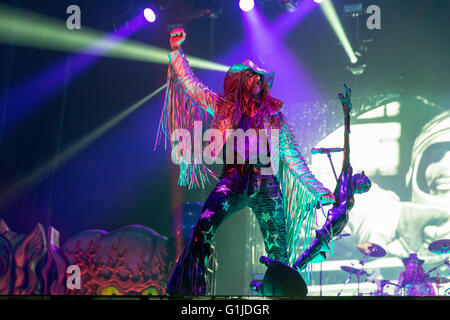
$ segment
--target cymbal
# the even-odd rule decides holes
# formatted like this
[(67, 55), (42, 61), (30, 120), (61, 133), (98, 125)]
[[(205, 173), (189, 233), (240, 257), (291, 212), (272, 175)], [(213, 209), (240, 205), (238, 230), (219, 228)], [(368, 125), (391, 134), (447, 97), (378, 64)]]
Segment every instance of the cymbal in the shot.
[(439, 283), (449, 283), (450, 281), (450, 279), (446, 278), (438, 277), (429, 277), (424, 280), (426, 281), (436, 283), (438, 282), (439, 279)]
[(441, 239), (443, 240), (438, 240), (431, 243), (428, 248), (431, 252), (438, 254), (443, 254), (450, 253), (450, 239)]
[(346, 272), (348, 272), (357, 276), (364, 275), (368, 275), (368, 273), (363, 270), (362, 270), (347, 266), (341, 266), (341, 269)]
[(373, 257), (382, 257), (386, 255), (386, 251), (380, 246), (376, 244), (368, 242), (363, 242), (358, 244), (357, 245), (357, 246), (360, 252), (364, 253), (366, 255)]

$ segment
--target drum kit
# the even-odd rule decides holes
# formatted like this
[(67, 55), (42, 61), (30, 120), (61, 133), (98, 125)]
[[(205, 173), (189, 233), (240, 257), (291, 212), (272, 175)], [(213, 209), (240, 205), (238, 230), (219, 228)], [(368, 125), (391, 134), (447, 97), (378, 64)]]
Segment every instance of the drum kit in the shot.
[[(363, 277), (365, 282), (377, 283), (377, 290), (369, 294), (372, 296), (388, 296), (395, 295), (399, 296), (408, 295), (414, 295), (411, 290), (411, 285), (406, 285), (394, 283), (393, 282), (372, 277), (369, 273), (364, 270), (364, 266), (369, 257), (376, 258), (384, 257), (386, 255), (386, 251), (380, 246), (374, 243), (367, 242), (363, 242), (356, 245), (358, 249), (364, 256), (360, 262), (361, 268), (356, 268), (348, 266), (340, 266), (341, 270), (348, 273), (349, 277), (345, 283), (343, 288), (339, 291), (338, 296), (340, 296), (344, 288), (351, 280), (352, 276), (356, 277), (358, 285), (357, 289), (358, 297), (363, 295), (360, 291), (360, 284)], [(436, 276), (430, 276), (430, 274), (445, 264), (449, 266), (449, 260), (447, 255), (450, 254), (450, 239), (445, 239), (432, 242), (427, 249), (433, 253), (446, 256), (442, 263), (425, 273), (425, 277), (422, 279), (416, 279), (414, 287), (429, 283), (435, 284), (438, 290), (436, 295), (439, 295), (440, 284), (449, 283), (450, 279), (446, 277), (440, 277), (438, 273)], [(394, 293), (387, 292), (386, 288), (394, 288)], [(423, 296), (427, 294), (419, 294)]]

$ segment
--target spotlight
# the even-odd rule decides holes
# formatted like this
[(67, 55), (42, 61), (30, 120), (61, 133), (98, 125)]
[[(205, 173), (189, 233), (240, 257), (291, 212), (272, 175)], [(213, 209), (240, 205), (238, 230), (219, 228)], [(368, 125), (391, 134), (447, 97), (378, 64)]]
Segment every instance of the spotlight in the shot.
[(150, 8), (145, 8), (143, 12), (145, 19), (151, 23), (155, 22), (156, 20), (156, 15), (154, 11)]
[(345, 5), (344, 7), (344, 11), (343, 11), (345, 16), (357, 16), (363, 13), (363, 8), (362, 3), (356, 3), (358, 4), (353, 4)]
[(297, 8), (297, 6), (299, 2), (299, 0), (278, 0), (279, 3), (281, 7), (282, 7), (285, 9), (290, 12), (295, 12)]
[(239, 2), (239, 6), (242, 11), (246, 12), (252, 10), (254, 7), (254, 0), (240, 0)]
[(366, 66), (366, 64), (358, 63), (354, 63), (356, 64), (348, 65), (346, 68), (354, 75), (361, 75), (364, 73)]
[(365, 55), (367, 51), (367, 47), (363, 45), (361, 45), (359, 51), (354, 52), (355, 54), (355, 60), (351, 61), (351, 63), (345, 67), (354, 75), (362, 75), (364, 72), (367, 65), (365, 62)]
[(319, 3), (319, 4), (323, 2), (325, 0), (314, 0), (314, 2)]

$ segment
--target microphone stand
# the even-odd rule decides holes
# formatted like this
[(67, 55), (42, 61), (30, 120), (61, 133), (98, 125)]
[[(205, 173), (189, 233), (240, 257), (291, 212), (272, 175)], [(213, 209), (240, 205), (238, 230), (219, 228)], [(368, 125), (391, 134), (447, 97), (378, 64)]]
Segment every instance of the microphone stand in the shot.
[[(337, 183), (338, 180), (332, 160), (331, 154), (328, 150), (328, 152), (326, 152), (328, 158), (330, 162), (332, 169)], [(320, 262), (320, 296), (322, 296), (322, 262)], [(340, 238), (336, 240), (336, 241), (340, 239)]]
[(322, 296), (322, 262), (320, 262), (320, 296)]
[(330, 164), (332, 168), (336, 181), (338, 181), (337, 175), (333, 164), (330, 152), (326, 152), (328, 158), (330, 162)]
[[(326, 152), (324, 153), (326, 153), (333, 171), (336, 181), (337, 182), (338, 180), (334, 167), (332, 160), (330, 151)], [(322, 278), (323, 280), (323, 275), (322, 262), (320, 262), (320, 274), (319, 279), (320, 283), (320, 296), (322, 296), (322, 287), (323, 283)], [(339, 237), (336, 241), (340, 239)]]
[[(336, 182), (338, 182), (338, 178), (332, 161), (331, 151), (329, 150), (327, 151), (325, 151), (329, 160), (331, 166)], [(322, 296), (322, 284), (323, 286), (322, 279), (323, 275), (322, 262), (320, 262), (320, 296)], [(350, 276), (347, 280), (344, 286), (349, 282), (351, 278), (351, 273)], [(336, 241), (342, 238), (344, 236), (340, 236), (334, 241)], [(359, 276), (358, 278), (358, 293), (359, 291)], [(339, 291), (338, 296), (340, 295), (343, 289), (343, 287), (340, 292)]]
[(439, 272), (437, 272), (436, 283), (437, 292), (437, 296), (439, 296), (439, 289), (440, 285)]

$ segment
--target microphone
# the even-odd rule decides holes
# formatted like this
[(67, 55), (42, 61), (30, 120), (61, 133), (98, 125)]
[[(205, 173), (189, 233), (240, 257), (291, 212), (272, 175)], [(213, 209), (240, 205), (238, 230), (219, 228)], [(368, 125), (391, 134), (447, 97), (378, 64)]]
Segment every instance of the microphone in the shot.
[(334, 241), (340, 240), (342, 238), (347, 236), (351, 236), (351, 234), (347, 233), (343, 234), (337, 235)]
[(341, 148), (312, 148), (311, 151), (312, 154), (325, 154), (339, 152), (341, 152), (345, 149)]

